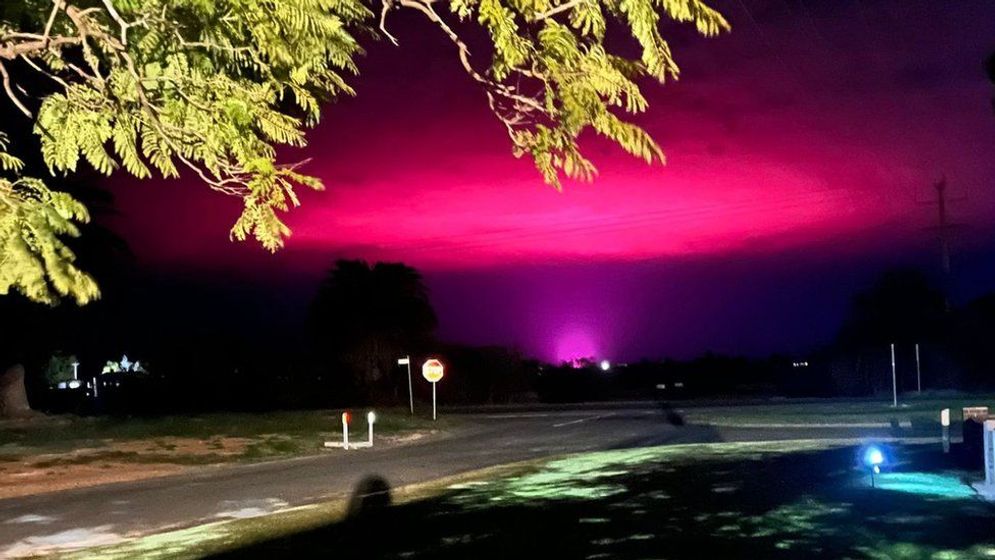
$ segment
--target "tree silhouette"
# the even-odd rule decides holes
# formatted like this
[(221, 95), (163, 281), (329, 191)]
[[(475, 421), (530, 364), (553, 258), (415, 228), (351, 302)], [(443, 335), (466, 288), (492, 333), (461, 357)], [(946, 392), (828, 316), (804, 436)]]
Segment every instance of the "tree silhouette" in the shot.
[[(988, 78), (994, 86), (995, 84), (995, 51), (988, 58), (985, 62), (985, 68), (988, 72)], [(995, 96), (992, 99), (992, 110), (995, 111)]]
[[(992, 53), (989, 57), (986, 62), (986, 68), (988, 76), (990, 81), (995, 85), (995, 53)], [(995, 110), (995, 98), (994, 96), (992, 102), (993, 106), (993, 110)]]
[(880, 346), (892, 343), (911, 344), (935, 341), (940, 335), (945, 319), (945, 299), (942, 292), (934, 286), (924, 274), (914, 269), (894, 269), (884, 273), (871, 289), (856, 295), (850, 317), (841, 331), (841, 342), (852, 347)]
[(364, 261), (339, 259), (327, 274), (311, 307), (310, 326), (318, 352), (331, 354), (337, 363), (351, 375), (357, 389), (373, 400), (395, 399), (401, 395), (402, 382), (395, 361), (399, 356), (414, 353), (430, 339), (438, 323), (421, 276), (415, 269), (401, 263), (377, 263), (372, 266)]

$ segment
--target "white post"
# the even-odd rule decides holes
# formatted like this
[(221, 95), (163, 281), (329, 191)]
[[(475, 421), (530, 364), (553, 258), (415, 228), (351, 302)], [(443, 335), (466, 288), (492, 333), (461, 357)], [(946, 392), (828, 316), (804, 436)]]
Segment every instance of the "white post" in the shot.
[(407, 365), (407, 377), (409, 392), (409, 403), (410, 415), (413, 415), (414, 412), (413, 407), (413, 391), (411, 373), (410, 355), (406, 356)]
[(71, 365), (73, 369), (73, 378), (74, 380), (78, 380), (78, 370), (79, 362), (75, 361), (71, 364)]
[(98, 398), (98, 394), (97, 383), (98, 385), (97, 378), (98, 380), (97, 376), (93, 377), (93, 386), (94, 390), (93, 394), (94, 398)]
[(368, 429), (368, 443), (371, 448), (373, 445), (373, 434), (374, 430), (373, 426), (376, 418), (375, 412), (371, 411), (367, 413)]
[(950, 420), (950, 408), (941, 409), (940, 417), (942, 430), (942, 441), (944, 453), (949, 453), (950, 447), (950, 438), (949, 434)]
[(893, 407), (897, 407), (897, 377), (896, 373), (895, 350), (895, 346), (893, 342), (890, 346), (891, 352), (891, 365), (893, 381)]
[(437, 402), (436, 397), (436, 382), (432, 382), (433, 409), (433, 420), (434, 422), (437, 418), (436, 403)]
[(349, 447), (348, 417), (348, 413), (343, 413), (342, 416), (343, 438), (343, 449), (348, 449)]
[(920, 360), (919, 345), (920, 344), (916, 343), (915, 348), (916, 365), (917, 377), (917, 393), (921, 394), (921, 375)]
[(983, 425), (984, 431), (984, 453), (985, 475), (985, 484), (990, 487), (995, 484), (995, 420), (986, 420)]

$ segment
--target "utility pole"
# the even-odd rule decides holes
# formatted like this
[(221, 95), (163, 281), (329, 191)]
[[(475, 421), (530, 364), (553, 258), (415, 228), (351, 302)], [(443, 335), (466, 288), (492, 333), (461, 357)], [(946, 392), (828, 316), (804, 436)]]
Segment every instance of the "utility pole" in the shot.
[(893, 382), (893, 407), (897, 408), (898, 404), (897, 397), (897, 377), (896, 372), (895, 349), (895, 345), (893, 342), (890, 346), (891, 354), (891, 366)]
[(936, 192), (936, 202), (926, 202), (926, 204), (935, 204), (937, 208), (937, 225), (927, 228), (936, 232), (940, 248), (940, 262), (945, 290), (949, 289), (949, 284), (952, 270), (951, 261), (951, 241), (953, 230), (961, 228), (964, 224), (955, 224), (950, 222), (948, 208), (948, 203), (964, 199), (964, 196), (953, 199), (948, 197), (947, 188), (949, 184), (944, 176), (932, 186)]
[(915, 346), (916, 370), (917, 374), (917, 393), (921, 395), (921, 373), (920, 360), (919, 343), (916, 343)]
[(945, 176), (932, 186), (936, 192), (936, 200), (925, 204), (935, 204), (937, 208), (937, 225), (927, 228), (936, 232), (940, 250), (940, 262), (942, 273), (942, 284), (944, 303), (946, 311), (950, 310), (949, 294), (951, 287), (952, 268), (951, 263), (951, 241), (953, 230), (961, 228), (963, 224), (955, 224), (950, 222), (948, 212), (948, 203), (958, 200), (963, 200), (963, 196), (953, 199), (948, 197), (947, 189), (948, 185)]

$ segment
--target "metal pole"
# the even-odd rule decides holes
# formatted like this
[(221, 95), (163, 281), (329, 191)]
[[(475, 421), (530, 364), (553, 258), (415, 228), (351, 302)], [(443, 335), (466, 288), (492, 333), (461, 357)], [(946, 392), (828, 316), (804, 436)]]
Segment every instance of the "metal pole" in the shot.
[(893, 407), (897, 407), (897, 377), (896, 373), (895, 350), (895, 346), (893, 342), (890, 346), (891, 352), (891, 363), (893, 382)]
[(433, 407), (433, 421), (436, 420), (437, 416), (436, 409), (436, 382), (433, 382), (432, 385)]
[(919, 345), (920, 344), (916, 343), (915, 348), (916, 365), (917, 377), (917, 393), (921, 394), (921, 375), (920, 360)]
[(412, 416), (414, 412), (413, 407), (413, 394), (411, 372), (410, 355), (406, 355), (407, 365), (407, 376), (409, 392), (409, 405), (410, 413)]

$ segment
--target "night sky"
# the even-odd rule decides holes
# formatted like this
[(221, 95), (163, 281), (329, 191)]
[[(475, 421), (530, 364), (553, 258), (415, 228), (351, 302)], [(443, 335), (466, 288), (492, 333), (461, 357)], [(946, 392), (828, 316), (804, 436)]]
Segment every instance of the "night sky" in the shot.
[[(354, 82), (359, 96), (330, 103), (306, 150), (284, 153), (286, 161), (313, 157), (307, 171), (323, 178), (327, 191), (302, 194), (303, 206), (288, 215), (294, 234), (285, 250), (273, 256), (254, 244), (232, 244), (227, 235), (241, 205), (189, 179), (166, 182), (116, 181), (112, 186), (121, 212), (112, 225), (127, 238), (145, 271), (229, 294), (231, 304), (263, 314), (272, 325), (290, 327), (301, 317), (321, 275), (337, 257), (404, 261), (425, 273), (440, 317), (440, 337), (454, 342), (513, 344), (530, 354), (555, 361), (588, 354), (618, 360), (668, 356), (687, 357), (708, 350), (737, 353), (801, 352), (830, 340), (846, 312), (850, 297), (885, 268), (908, 263), (937, 269), (932, 183), (944, 175), (949, 180), (951, 220), (965, 225), (954, 244), (954, 299), (964, 300), (995, 288), (995, 148), (995, 116), (982, 60), (995, 49), (995, 4), (985, 1), (932, 2), (921, 0), (744, 1), (714, 3), (733, 24), (733, 33), (709, 40), (671, 23), (664, 28), (683, 71), (680, 82), (645, 86), (651, 109), (639, 120), (664, 147), (669, 165), (649, 167), (591, 135), (583, 144), (601, 171), (595, 183), (566, 183), (562, 194), (543, 184), (529, 160), (515, 160), (502, 127), (488, 112), (483, 94), (465, 77), (444, 37), (429, 25), (400, 13), (394, 24), (402, 48), (372, 44)], [(210, 315), (212, 307), (203, 298), (182, 313)]]

